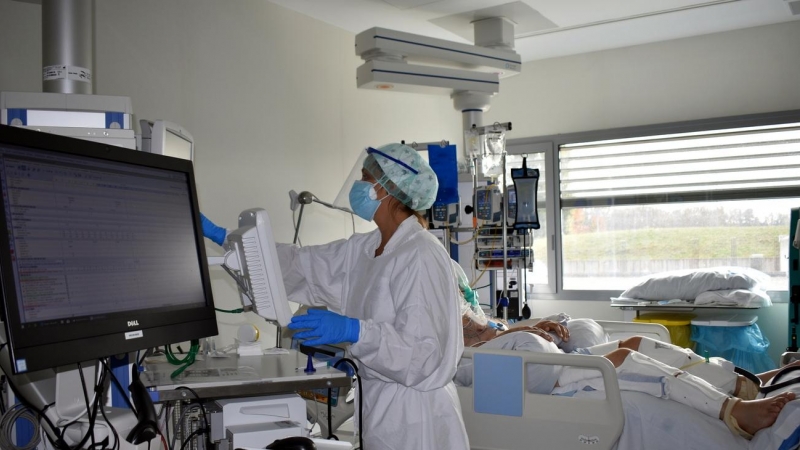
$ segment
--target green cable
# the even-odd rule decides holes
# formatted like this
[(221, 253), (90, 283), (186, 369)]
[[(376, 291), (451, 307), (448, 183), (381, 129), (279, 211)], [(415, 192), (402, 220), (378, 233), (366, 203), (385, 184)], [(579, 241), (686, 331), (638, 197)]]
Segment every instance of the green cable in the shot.
[(183, 358), (179, 358), (172, 352), (170, 344), (165, 346), (165, 353), (167, 361), (171, 364), (176, 365), (181, 365), (181, 367), (175, 370), (170, 376), (171, 378), (175, 378), (179, 375), (195, 362), (196, 355), (198, 354), (200, 349), (199, 340), (195, 338), (195, 340), (190, 341), (191, 346), (187, 355)]
[(233, 314), (237, 314), (245, 312), (243, 308), (239, 308), (230, 310), (227, 310), (215, 307), (215, 310), (219, 312)]

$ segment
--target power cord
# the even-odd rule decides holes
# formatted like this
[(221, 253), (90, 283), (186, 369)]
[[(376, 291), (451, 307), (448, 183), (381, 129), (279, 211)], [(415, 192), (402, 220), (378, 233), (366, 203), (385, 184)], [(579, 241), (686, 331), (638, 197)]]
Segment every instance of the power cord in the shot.
[[(7, 450), (35, 450), (41, 440), (41, 430), (36, 416), (32, 409), (22, 404), (18, 403), (10, 408), (0, 419), (0, 448)], [(34, 433), (26, 445), (15, 445), (11, 438), (14, 427), (19, 419), (27, 421), (33, 425)]]
[(138, 419), (138, 413), (135, 408), (130, 399), (127, 391), (123, 387), (107, 363), (102, 359), (98, 359), (103, 366), (106, 373), (110, 375), (113, 383), (125, 401), (128, 407), (134, 414)]
[[(34, 411), (39, 418), (44, 420), (49, 428), (56, 438), (56, 442), (53, 442), (52, 438), (49, 433), (45, 432), (45, 435), (48, 439), (53, 447), (60, 450), (66, 450), (70, 449), (69, 445), (63, 440), (63, 437), (58, 427), (53, 424), (49, 417), (46, 416), (44, 412), (49, 406), (47, 406), (43, 409), (40, 409), (35, 406), (23, 396), (17, 388), (13, 381), (13, 377), (5, 373), (8, 384), (18, 401), (23, 405)], [(0, 343), (0, 353), (7, 347), (7, 342)]]
[[(359, 431), (359, 440), (360, 450), (364, 450), (363, 439), (364, 432), (363, 403), (363, 395), (361, 378), (358, 372), (358, 366), (354, 361), (348, 358), (342, 358), (332, 366), (335, 368), (342, 363), (346, 363), (351, 366), (356, 376), (358, 387), (358, 399), (359, 415), (358, 419)], [(329, 433), (332, 433), (331, 426), (331, 414), (329, 409), (328, 418), (329, 422)], [(330, 409), (330, 394), (329, 396), (329, 407)]]
[[(80, 378), (81, 382), (81, 386), (83, 391), (87, 414), (90, 414), (91, 407), (90, 407), (88, 394), (87, 389), (85, 383), (85, 379), (80, 361), (77, 365)], [(94, 423), (90, 415), (90, 426), (88, 432), (90, 436), (92, 444), (92, 448), (96, 447), (94, 432)]]

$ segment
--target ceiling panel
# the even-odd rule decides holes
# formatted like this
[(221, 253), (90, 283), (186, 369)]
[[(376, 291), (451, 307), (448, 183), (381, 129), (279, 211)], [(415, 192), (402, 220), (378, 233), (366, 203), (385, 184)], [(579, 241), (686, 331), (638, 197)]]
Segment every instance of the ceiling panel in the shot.
[(376, 26), (459, 42), (471, 42), (470, 20), (483, 17), (491, 11), (497, 11), (520, 23), (516, 36), (515, 46), (523, 61), (528, 61), (630, 46), (796, 20), (800, 20), (800, 15), (793, 14), (792, 7), (799, 8), (799, 0), (582, 0), (439, 0), (270, 0), (277, 4), (354, 33)]

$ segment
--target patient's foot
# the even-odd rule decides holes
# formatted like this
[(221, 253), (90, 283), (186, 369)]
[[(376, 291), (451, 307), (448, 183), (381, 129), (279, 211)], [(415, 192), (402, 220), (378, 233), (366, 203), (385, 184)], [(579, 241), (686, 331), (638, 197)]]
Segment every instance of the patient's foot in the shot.
[(795, 399), (795, 393), (787, 392), (774, 397), (756, 400), (744, 401), (740, 401), (734, 405), (731, 414), (736, 420), (740, 428), (749, 433), (753, 434), (762, 429), (772, 425), (787, 402)]

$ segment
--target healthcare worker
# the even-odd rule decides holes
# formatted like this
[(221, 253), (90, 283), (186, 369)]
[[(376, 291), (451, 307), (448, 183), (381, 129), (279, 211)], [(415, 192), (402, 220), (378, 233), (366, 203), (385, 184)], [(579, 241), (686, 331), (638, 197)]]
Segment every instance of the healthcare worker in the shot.
[(300, 247), (278, 244), (278, 255), (289, 300), (313, 306), (326, 306), (329, 311), (309, 310), (307, 315), (294, 317), (289, 328), (301, 331), (294, 335), (310, 345), (350, 342), (349, 355), (358, 363), (363, 385), (363, 417), (358, 418), (366, 449), (460, 450), (469, 448), (456, 389), (452, 381), (463, 349), (459, 288), (448, 254), (435, 237), (425, 229), (421, 213), (432, 205), (438, 189), (436, 174), (414, 149), (400, 144), (390, 144), (377, 149), (369, 148), (361, 154), (342, 190), (356, 215), (377, 225), (376, 230), (324, 245)]

